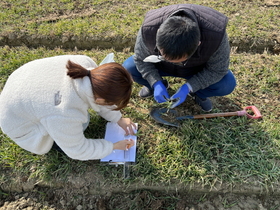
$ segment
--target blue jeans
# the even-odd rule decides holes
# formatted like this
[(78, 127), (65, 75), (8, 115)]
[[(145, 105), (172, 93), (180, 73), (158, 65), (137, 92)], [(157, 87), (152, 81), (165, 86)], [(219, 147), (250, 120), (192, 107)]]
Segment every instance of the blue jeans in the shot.
[[(228, 73), (218, 82), (207, 87), (207, 88), (199, 90), (196, 93), (197, 96), (204, 99), (205, 98), (215, 96), (224, 96), (230, 94), (234, 89), (236, 85), (236, 80), (233, 74), (229, 69)], [(133, 56), (130, 57), (124, 61), (123, 65), (128, 71), (132, 76), (133, 80), (137, 83), (147, 87), (150, 89), (152, 89), (147, 80), (144, 79), (139, 71), (138, 71), (134, 62)], [(178, 77), (178, 76), (166, 73), (159, 70), (158, 69), (159, 74), (163, 77), (167, 76)], [(188, 77), (184, 78), (189, 80), (192, 76)]]

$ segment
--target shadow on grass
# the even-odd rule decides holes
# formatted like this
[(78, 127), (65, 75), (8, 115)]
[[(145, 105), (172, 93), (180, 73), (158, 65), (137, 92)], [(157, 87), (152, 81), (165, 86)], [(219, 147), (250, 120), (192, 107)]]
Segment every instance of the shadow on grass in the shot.
[[(154, 122), (149, 116), (138, 118), (140, 133), (138, 137), (136, 164), (130, 167), (130, 180), (123, 180), (123, 167), (118, 167), (101, 164), (99, 160), (87, 161), (72, 160), (65, 155), (54, 151), (42, 156), (33, 155), (19, 148), (10, 141), (6, 143), (5, 150), (10, 151), (11, 161), (15, 170), (23, 167), (32, 176), (39, 176), (43, 180), (62, 179), (72, 175), (83, 177), (83, 173), (94, 167), (103, 179), (121, 183), (125, 182), (138, 183), (146, 187), (155, 185), (163, 187), (174, 185), (182, 186), (199, 183), (203, 186), (214, 186), (215, 184), (228, 183), (233, 186), (238, 184), (259, 185), (267, 189), (274, 183), (279, 183), (280, 163), (279, 143), (277, 139), (279, 134), (266, 131), (262, 126), (262, 120), (252, 120), (245, 117), (223, 117), (199, 120), (184, 120), (180, 128), (165, 126)], [(90, 138), (103, 138), (105, 133), (106, 120), (92, 113), (89, 127), (85, 130), (85, 135)], [(214, 108), (213, 112), (238, 111), (244, 109), (228, 98), (224, 97), (213, 98)], [(187, 113), (202, 113), (190, 98), (186, 103), (182, 104), (178, 109)], [(133, 116), (143, 116), (134, 110)], [(9, 156), (4, 162), (8, 166)], [(19, 166), (16, 159), (22, 159)], [(0, 166), (4, 167), (3, 160)]]
[[(137, 162), (136, 166), (132, 168), (132, 177), (136, 179), (140, 179), (155, 183), (160, 181), (162, 184), (183, 182), (189, 184), (197, 182), (203, 185), (208, 185), (212, 186), (217, 183), (242, 184), (256, 184), (266, 187), (279, 182), (280, 169), (279, 158), (280, 158), (279, 147), (275, 141), (277, 137), (262, 128), (262, 120), (255, 120), (249, 119), (245, 116), (238, 117), (222, 117), (199, 120), (185, 120), (179, 129), (162, 125), (157, 123), (146, 123), (145, 128), (150, 127), (150, 130), (145, 129), (145, 133), (138, 146)], [(223, 97), (212, 98), (215, 107), (212, 112), (233, 112), (242, 110), (243, 108), (229, 98)], [(201, 112), (192, 100), (188, 99), (178, 110), (185, 114), (200, 114)]]

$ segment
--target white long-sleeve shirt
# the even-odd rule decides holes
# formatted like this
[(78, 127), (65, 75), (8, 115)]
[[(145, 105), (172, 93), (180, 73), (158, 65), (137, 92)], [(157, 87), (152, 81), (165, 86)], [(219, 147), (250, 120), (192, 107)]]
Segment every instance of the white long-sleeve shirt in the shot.
[(107, 121), (116, 122), (122, 117), (120, 111), (113, 111), (111, 107), (101, 106), (94, 103), (94, 97), (89, 77), (85, 77), (80, 79), (71, 79), (67, 74), (67, 70), (66, 66), (68, 59), (88, 69), (93, 69), (97, 67), (96, 63), (92, 59), (87, 56), (81, 55), (62, 55), (32, 61), (20, 67), (11, 74), (6, 83), (0, 96), (0, 126), (3, 132), (6, 134), (22, 148), (36, 154), (43, 154), (48, 152), (55, 141), (60, 148), (71, 158), (81, 160), (100, 159), (111, 153), (113, 149), (113, 144), (105, 139), (89, 139), (85, 138), (82, 125), (88, 121), (88, 109), (91, 108)]

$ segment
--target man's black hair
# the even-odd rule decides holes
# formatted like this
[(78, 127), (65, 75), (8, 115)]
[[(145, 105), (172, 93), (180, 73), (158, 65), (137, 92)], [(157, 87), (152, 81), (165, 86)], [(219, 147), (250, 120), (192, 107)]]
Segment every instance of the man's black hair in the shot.
[(192, 55), (198, 47), (200, 39), (200, 33), (199, 28), (196, 22), (187, 17), (173, 16), (166, 19), (161, 25), (157, 33), (156, 38), (156, 44), (158, 49), (161, 50), (165, 58), (172, 60), (179, 59), (183, 57)]

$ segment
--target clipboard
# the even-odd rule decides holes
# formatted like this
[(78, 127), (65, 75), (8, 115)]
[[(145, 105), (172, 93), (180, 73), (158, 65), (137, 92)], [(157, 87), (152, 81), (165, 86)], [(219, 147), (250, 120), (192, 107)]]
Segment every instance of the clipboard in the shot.
[[(109, 122), (106, 124), (105, 139), (105, 140), (110, 141), (113, 143), (126, 139), (131, 139), (136, 143), (130, 149), (126, 150), (113, 150), (113, 152), (100, 160), (103, 163), (108, 163), (109, 165), (113, 165), (117, 166), (119, 165), (123, 165), (124, 169), (123, 174), (124, 172), (124, 178), (128, 178), (129, 176), (129, 165), (135, 164), (136, 160), (136, 154), (137, 140), (137, 136), (135, 135), (130, 135), (126, 136), (124, 130), (116, 123)], [(138, 132), (135, 128), (134, 133)], [(138, 124), (136, 123), (136, 124), (138, 128)]]

